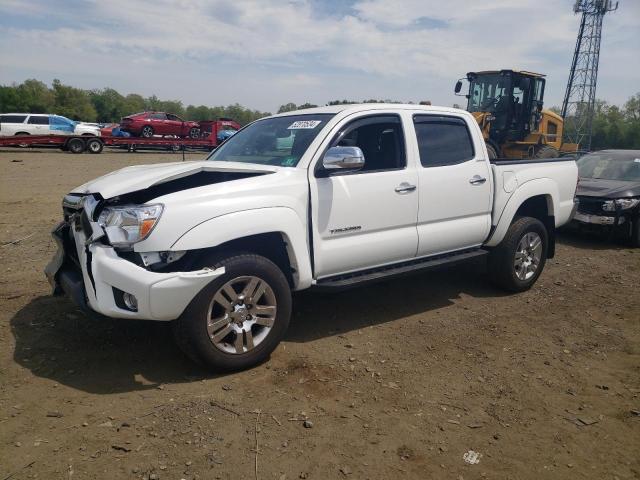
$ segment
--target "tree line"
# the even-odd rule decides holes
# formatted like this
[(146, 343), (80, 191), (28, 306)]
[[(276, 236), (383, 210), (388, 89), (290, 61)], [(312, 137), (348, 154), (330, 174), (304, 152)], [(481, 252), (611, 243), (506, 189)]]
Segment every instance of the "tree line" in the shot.
[(197, 121), (228, 117), (243, 125), (262, 117), (270, 115), (270, 113), (246, 108), (238, 104), (223, 106), (190, 105), (186, 106), (179, 100), (161, 100), (155, 95), (147, 97), (137, 94), (123, 95), (111, 88), (85, 90), (62, 84), (59, 80), (55, 79), (50, 87), (37, 79), (30, 79), (18, 84), (0, 86), (0, 113), (14, 112), (39, 113), (54, 113), (76, 120), (88, 122), (117, 123), (125, 116), (140, 112), (153, 110), (173, 113), (185, 119)]
[[(90, 122), (119, 122), (122, 117), (139, 112), (151, 110), (170, 112), (188, 120), (205, 120), (228, 117), (243, 125), (272, 113), (249, 109), (236, 103), (228, 106), (184, 105), (180, 100), (161, 100), (154, 95), (147, 97), (137, 94), (123, 95), (111, 88), (85, 90), (62, 84), (59, 80), (53, 80), (51, 87), (36, 79), (30, 79), (18, 84), (0, 86), (0, 113), (15, 112), (42, 113), (54, 113), (78, 120)], [(622, 106), (612, 105), (603, 100), (597, 100), (593, 125), (592, 149), (615, 148), (640, 149), (640, 92), (633, 96)], [(343, 99), (330, 101), (326, 105), (333, 105), (357, 103), (403, 103), (396, 100), (385, 100), (371, 99), (356, 101)], [(287, 103), (280, 106), (277, 113), (316, 107), (310, 103), (297, 104)]]

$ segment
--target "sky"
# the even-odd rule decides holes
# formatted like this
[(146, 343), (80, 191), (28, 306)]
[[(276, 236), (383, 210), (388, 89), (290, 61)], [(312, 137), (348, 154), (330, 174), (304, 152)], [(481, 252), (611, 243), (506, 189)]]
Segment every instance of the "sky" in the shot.
[[(437, 106), (464, 102), (452, 92), (455, 82), (469, 71), (510, 68), (534, 71), (547, 74), (545, 106), (561, 105), (580, 20), (572, 11), (573, 0), (110, 0), (0, 0), (0, 85), (36, 78), (49, 83), (56, 77), (64, 83), (86, 89), (110, 87), (124, 93), (154, 94), (165, 100), (179, 100), (186, 104), (227, 105), (237, 102), (250, 108), (274, 112), (285, 102), (324, 104), (333, 99), (361, 100), (370, 98), (417, 102), (428, 99)], [(617, 105), (640, 91), (640, 0), (620, 0), (619, 10), (605, 15), (597, 96)]]

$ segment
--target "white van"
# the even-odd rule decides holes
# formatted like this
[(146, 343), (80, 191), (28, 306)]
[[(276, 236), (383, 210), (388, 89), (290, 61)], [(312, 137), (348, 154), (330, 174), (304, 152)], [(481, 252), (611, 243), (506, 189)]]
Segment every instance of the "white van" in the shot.
[(75, 135), (100, 136), (100, 131), (99, 127), (74, 121), (60, 115), (40, 114), (10, 113), (0, 115), (0, 136), (27, 135)]

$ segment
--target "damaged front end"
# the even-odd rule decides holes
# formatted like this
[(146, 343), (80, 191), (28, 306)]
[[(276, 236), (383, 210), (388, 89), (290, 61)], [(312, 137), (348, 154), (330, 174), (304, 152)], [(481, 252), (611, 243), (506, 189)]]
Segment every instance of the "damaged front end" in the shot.
[(51, 232), (57, 244), (57, 252), (45, 269), (45, 273), (54, 290), (54, 294), (66, 294), (87, 313), (97, 313), (108, 317), (157, 320), (169, 321), (178, 318), (197, 293), (208, 283), (224, 273), (224, 269), (204, 269), (192, 271), (173, 271), (169, 264), (178, 264), (185, 252), (155, 252), (135, 253), (131, 246), (149, 235), (161, 215), (162, 207), (157, 205), (118, 205), (118, 201), (106, 202), (97, 194), (69, 194), (63, 200), (64, 220)]

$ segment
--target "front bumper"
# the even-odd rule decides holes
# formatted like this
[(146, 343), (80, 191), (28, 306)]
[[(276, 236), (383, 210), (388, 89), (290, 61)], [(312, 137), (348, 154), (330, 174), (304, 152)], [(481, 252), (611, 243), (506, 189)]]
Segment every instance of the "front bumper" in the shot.
[[(94, 312), (108, 317), (168, 321), (178, 318), (198, 292), (214, 279), (224, 274), (224, 267), (214, 270), (206, 269), (188, 272), (176, 272), (164, 273), (152, 272), (120, 257), (112, 247), (98, 243), (86, 244), (86, 235), (62, 222), (52, 233), (59, 249), (45, 269), (47, 277), (54, 288), (54, 293), (64, 292), (85, 311)], [(137, 311), (128, 310), (121, 302), (116, 302), (114, 288), (134, 295), (137, 300)], [(75, 247), (75, 252), (66, 251)]]
[(574, 215), (573, 219), (578, 222), (588, 224), (610, 226), (614, 226), (621, 225), (625, 224), (626, 220), (625, 216), (614, 217), (616, 216), (607, 216), (588, 214), (578, 212)]

